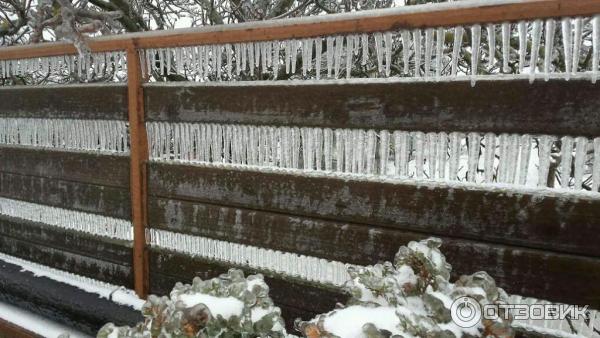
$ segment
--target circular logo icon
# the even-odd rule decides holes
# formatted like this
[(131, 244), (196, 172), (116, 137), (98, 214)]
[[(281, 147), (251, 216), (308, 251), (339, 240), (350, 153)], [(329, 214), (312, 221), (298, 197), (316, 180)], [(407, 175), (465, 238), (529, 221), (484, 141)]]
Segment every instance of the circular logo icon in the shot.
[(482, 314), (481, 307), (478, 301), (471, 297), (465, 296), (457, 299), (452, 303), (451, 308), (451, 316), (454, 323), (463, 328), (467, 328), (475, 326), (480, 321)]

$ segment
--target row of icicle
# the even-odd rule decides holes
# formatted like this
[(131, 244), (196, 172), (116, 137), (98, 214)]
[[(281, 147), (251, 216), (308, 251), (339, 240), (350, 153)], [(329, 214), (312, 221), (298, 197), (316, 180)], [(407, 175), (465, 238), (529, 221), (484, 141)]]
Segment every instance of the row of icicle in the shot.
[(91, 120), (69, 119), (45, 119), (23, 118), (0, 118), (0, 144), (30, 146), (71, 150), (78, 150), (117, 153), (125, 153), (129, 152), (128, 122), (113, 120)]
[[(299, 66), (303, 78), (378, 77), (388, 77), (394, 75), (440, 79), (462, 75), (471, 75), (473, 83), (479, 75), (502, 73), (529, 74), (532, 81), (539, 76), (547, 79), (553, 74), (558, 74), (568, 79), (572, 74), (589, 73), (594, 83), (598, 76), (600, 64), (600, 15), (593, 18), (565, 18), (559, 21), (552, 19), (527, 22), (475, 25), (469, 27), (435, 28), (321, 37), (293, 40), (238, 43), (219, 45), (207, 45), (153, 49), (145, 49), (140, 57), (146, 74), (163, 75), (178, 74), (200, 81), (241, 79), (241, 73), (254, 79), (276, 79), (283, 71), (288, 75), (296, 73)], [(0, 73), (3, 77), (24, 75), (36, 71), (55, 73), (70, 72), (89, 78), (94, 74), (126, 69), (126, 58), (123, 51), (85, 55), (0, 61)], [(377, 71), (368, 71), (355, 67), (359, 62), (362, 66), (374, 64)], [(513, 51), (511, 45), (513, 31), (518, 38), (518, 49)], [(561, 51), (562, 68), (555, 68), (554, 63), (560, 57), (555, 48)], [(583, 42), (587, 30), (591, 31), (591, 45)], [(452, 33), (453, 41), (447, 41), (447, 33)], [(581, 67), (582, 60), (587, 60), (589, 66)], [(467, 65), (461, 65), (460, 60), (468, 60)], [(498, 44), (500, 51), (495, 50)]]
[[(529, 73), (532, 79), (541, 74), (547, 79), (552, 73), (563, 73), (566, 78), (575, 73), (590, 71), (595, 82), (599, 71), (600, 37), (600, 15), (590, 20), (579, 18), (565, 18), (558, 23), (552, 19), (543, 21), (480, 25), (470, 26), (470, 40), (467, 44), (471, 49), (466, 55), (463, 49), (466, 36), (464, 27), (451, 28), (453, 35), (452, 48), (446, 47), (446, 34), (449, 29), (441, 28), (418, 29), (409, 31), (322, 37), (297, 40), (257, 42), (156, 49), (147, 49), (145, 55), (146, 72), (167, 75), (173, 73), (184, 74), (186, 70), (205, 80), (216, 79), (236, 79), (243, 71), (252, 76), (259, 72), (270, 74), (276, 79), (281, 67), (288, 74), (295, 74), (299, 54), (303, 77), (326, 78), (353, 77), (354, 66), (358, 61), (363, 66), (371, 61), (370, 56), (374, 54), (372, 62), (378, 67), (375, 76), (388, 77), (392, 75), (392, 67), (396, 67), (403, 76), (439, 78), (445, 76), (470, 75), (474, 76), (491, 73)], [(592, 55), (591, 66), (582, 69), (580, 62), (584, 58), (583, 29), (588, 20), (592, 28)], [(554, 51), (556, 29), (560, 32), (565, 65), (563, 69), (555, 69), (553, 63), (557, 56)], [(518, 52), (513, 52), (510, 45), (512, 34), (515, 29), (518, 36)], [(459, 70), (460, 59), (470, 59), (470, 69)], [(487, 33), (487, 50), (482, 49), (482, 29)], [(501, 46), (500, 60), (496, 55), (496, 39)], [(402, 64), (396, 54), (397, 49), (401, 49)], [(544, 52), (540, 53), (543, 34)], [(485, 53), (487, 64), (481, 64)], [(511, 64), (516, 64), (516, 72), (511, 69)], [(365, 77), (359, 71), (357, 77)], [(374, 45), (374, 51), (369, 48)]]
[[(593, 140), (582, 137), (556, 137), (545, 135), (538, 136), (510, 134), (441, 132), (432, 133), (379, 130), (312, 128), (182, 123), (151, 122), (147, 124), (150, 158), (161, 161), (175, 160), (189, 162), (243, 165), (350, 173), (443, 181), (465, 181), (479, 183), (502, 183), (543, 187), (551, 186), (598, 191), (600, 183), (600, 137)], [(560, 151), (560, 186), (548, 181), (548, 173), (557, 151)]]
[(556, 307), (560, 305), (554, 302), (550, 302), (533, 298), (516, 295), (509, 295), (509, 304), (522, 304), (530, 306), (530, 312), (536, 306), (540, 311), (544, 307), (550, 308), (554, 307), (555, 311), (549, 312), (549, 314), (542, 319), (537, 319), (542, 316), (533, 316), (527, 320), (513, 319), (513, 326), (521, 328), (533, 329), (537, 331), (541, 331), (540, 329), (561, 331), (568, 334), (575, 334), (579, 337), (599, 337), (598, 331), (600, 331), (600, 312), (596, 310), (588, 309), (586, 316), (579, 316), (576, 318), (560, 319), (561, 313)]
[(60, 208), (0, 197), (0, 215), (12, 217), (45, 224), (57, 227), (115, 239), (131, 241), (133, 237), (131, 222), (126, 220), (77, 211)]
[(113, 51), (115, 52), (97, 53), (93, 53), (82, 56), (78, 55), (69, 55), (49, 57), (32, 58), (0, 61), (0, 73), (4, 79), (12, 76), (21, 76), (34, 75), (38, 73), (42, 76), (66, 74), (73, 74), (82, 79), (89, 79), (111, 73), (116, 72), (126, 72), (127, 59), (125, 51)]
[(315, 282), (340, 286), (348, 280), (347, 268), (344, 263), (313, 257), (230, 242), (155, 229), (148, 229), (152, 245), (186, 254), (224, 262), (235, 265), (270, 271)]

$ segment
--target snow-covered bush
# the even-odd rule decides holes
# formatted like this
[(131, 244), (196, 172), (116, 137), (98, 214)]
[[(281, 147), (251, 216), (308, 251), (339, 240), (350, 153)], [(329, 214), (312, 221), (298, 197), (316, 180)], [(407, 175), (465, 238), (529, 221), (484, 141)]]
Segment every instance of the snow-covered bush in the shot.
[(335, 337), (348, 338), (362, 337), (371, 338), (396, 337), (434, 337), (444, 338), (467, 337), (509, 337), (513, 335), (509, 322), (500, 320), (494, 322), (485, 320), (469, 328), (462, 328), (453, 322), (450, 309), (453, 301), (461, 296), (469, 296), (479, 301), (481, 305), (495, 303), (508, 300), (506, 293), (495, 285), (494, 281), (486, 272), (479, 272), (469, 276), (463, 276), (454, 284), (449, 282), (451, 267), (439, 249), (441, 243), (440, 239), (431, 238), (418, 242), (411, 242), (406, 246), (401, 247), (394, 259), (394, 263), (388, 262), (360, 268), (349, 268), (350, 279), (343, 288), (352, 296), (346, 306), (318, 316), (309, 322), (296, 322), (298, 329), (307, 337), (313, 338), (322, 337), (331, 338)]
[(243, 272), (232, 268), (228, 273), (213, 279), (204, 281), (197, 277), (193, 281), (192, 285), (176, 284), (169, 297), (162, 297), (150, 296), (142, 309), (145, 321), (134, 327), (117, 327), (110, 323), (104, 326), (97, 334), (97, 338), (138, 337), (142, 338), (167, 337), (173, 338), (186, 337), (200, 337), (204, 338), (213, 337), (270, 337), (277, 338), (286, 336), (283, 319), (281, 317), (279, 308), (275, 306), (269, 296), (269, 289), (264, 280), (262, 275), (252, 275), (245, 279)]
[[(463, 328), (453, 322), (450, 309), (454, 300), (467, 296), (477, 300), (481, 305), (505, 302), (508, 298), (505, 292), (496, 286), (494, 281), (485, 271), (461, 277), (454, 283), (449, 282), (451, 267), (439, 249), (442, 242), (434, 237), (418, 242), (412, 242), (400, 248), (392, 263), (388, 262), (365, 267), (348, 267), (350, 279), (344, 286), (344, 290), (351, 296), (346, 305), (305, 322), (297, 320), (296, 328), (306, 338), (373, 338), (396, 337), (450, 338), (465, 337), (513, 337), (513, 332), (507, 320), (481, 320), (471, 327)], [(146, 320), (135, 327), (116, 327), (111, 324), (105, 325), (98, 334), (98, 338), (137, 337), (142, 338), (225, 337), (295, 337), (286, 333), (279, 309), (273, 303), (269, 296), (269, 289), (260, 274), (245, 278), (242, 271), (233, 269), (219, 277), (204, 281), (199, 278), (194, 279), (192, 285), (176, 284), (169, 297), (150, 296), (142, 310)]]

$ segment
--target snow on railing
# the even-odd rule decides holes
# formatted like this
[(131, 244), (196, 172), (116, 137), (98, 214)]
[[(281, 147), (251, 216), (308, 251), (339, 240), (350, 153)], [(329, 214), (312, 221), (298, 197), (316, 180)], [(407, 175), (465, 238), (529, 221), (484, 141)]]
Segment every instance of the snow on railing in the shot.
[(84, 151), (90, 151), (113, 154), (118, 153), (127, 154), (129, 150), (129, 143), (128, 126), (126, 121), (110, 120), (53, 119), (23, 118), (0, 118), (0, 145), (17, 145), (65, 150)]
[(285, 78), (309, 79), (391, 76), (439, 80), (459, 76), (470, 76), (474, 84), (479, 76), (491, 74), (528, 74), (533, 79), (559, 75), (567, 79), (576, 74), (583, 74), (596, 82), (600, 65), (600, 4), (592, 0), (567, 1), (563, 0), (469, 0), (457, 2), (419, 5), (331, 15), (196, 28), (126, 34), (89, 39), (90, 55), (77, 56), (74, 46), (64, 43), (52, 43), (0, 48), (0, 74), (4, 76), (20, 76), (30, 73), (65, 73), (84, 80), (108, 76), (115, 70), (122, 74), (112, 76), (124, 80), (126, 63), (125, 51), (138, 50), (143, 70), (148, 77), (159, 78), (173, 74), (192, 80), (202, 81), (257, 80)]
[[(288, 127), (187, 123), (147, 122), (150, 157), (152, 160), (253, 166), (339, 173), (348, 173), (436, 181), (463, 181), (477, 183), (501, 183), (524, 186), (557, 187), (570, 189), (599, 191), (600, 186), (600, 137), (594, 139), (566, 136), (560, 138), (548, 135), (441, 132), (410, 132), (397, 130), (334, 129), (326, 128)], [(561, 165), (554, 171), (556, 175), (549, 175), (551, 164), (557, 162)]]
[[(482, 25), (478, 24), (466, 27), (407, 29), (381, 32), (315, 37), (299, 39), (204, 45), (185, 47), (146, 49), (144, 55), (146, 67), (142, 70), (149, 75), (155, 73), (161, 75), (181, 74), (196, 80), (203, 81), (277, 78), (282, 75), (299, 79), (327, 79), (361, 77), (388, 77), (392, 76), (435, 79), (436, 80), (463, 75), (471, 77), (473, 85), (478, 76), (500, 73), (507, 74), (529, 74), (531, 81), (540, 77), (548, 80), (551, 75), (556, 74), (568, 79), (574, 74), (588, 74), (595, 83), (599, 71), (600, 39), (600, 15), (593, 18), (564, 18), (558, 22), (553, 19)], [(513, 36), (518, 36), (518, 49), (514, 51), (511, 45)], [(592, 41), (583, 41), (583, 32), (592, 36)]]

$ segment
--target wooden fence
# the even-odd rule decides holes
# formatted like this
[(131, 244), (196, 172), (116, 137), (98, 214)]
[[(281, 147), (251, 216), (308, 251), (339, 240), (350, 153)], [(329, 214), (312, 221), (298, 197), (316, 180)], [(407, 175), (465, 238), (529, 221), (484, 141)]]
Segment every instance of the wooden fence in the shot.
[[(286, 319), (307, 318), (329, 310), (346, 298), (336, 286), (343, 283), (345, 263), (365, 265), (391, 259), (401, 244), (435, 235), (444, 240), (443, 251), (453, 266), (454, 277), (485, 269), (508, 293), (600, 309), (600, 249), (598, 245), (600, 152), (600, 90), (586, 78), (529, 82), (529, 76), (506, 78), (482, 75), (473, 89), (470, 77), (449, 81), (376, 80), (202, 83), (144, 83), (148, 49), (205, 44), (300, 38), (322, 35), (576, 16), (600, 14), (598, 1), (507, 1), (503, 3), (427, 6), (375, 15), (344, 15), (327, 20), (305, 19), (245, 26), (128, 35), (90, 40), (93, 52), (126, 51), (128, 84), (4, 87), (0, 91), (0, 249), (1, 253), (135, 290), (143, 298), (149, 293), (166, 294), (177, 281), (188, 282), (195, 276), (211, 278), (232, 267), (265, 274), (273, 298)], [(46, 57), (74, 53), (70, 44), (53, 43), (0, 49), (0, 60)], [(22, 304), (40, 302), (42, 298), (17, 301), (7, 294), (19, 286), (6, 284), (3, 299)], [(536, 177), (532, 187), (528, 160), (536, 152)], [(549, 169), (558, 157), (569, 164), (564, 171)], [(100, 321), (88, 321), (79, 327), (89, 331)], [(554, 187), (554, 174), (560, 175), (562, 188)], [(55, 304), (52, 311), (66, 312)]]

